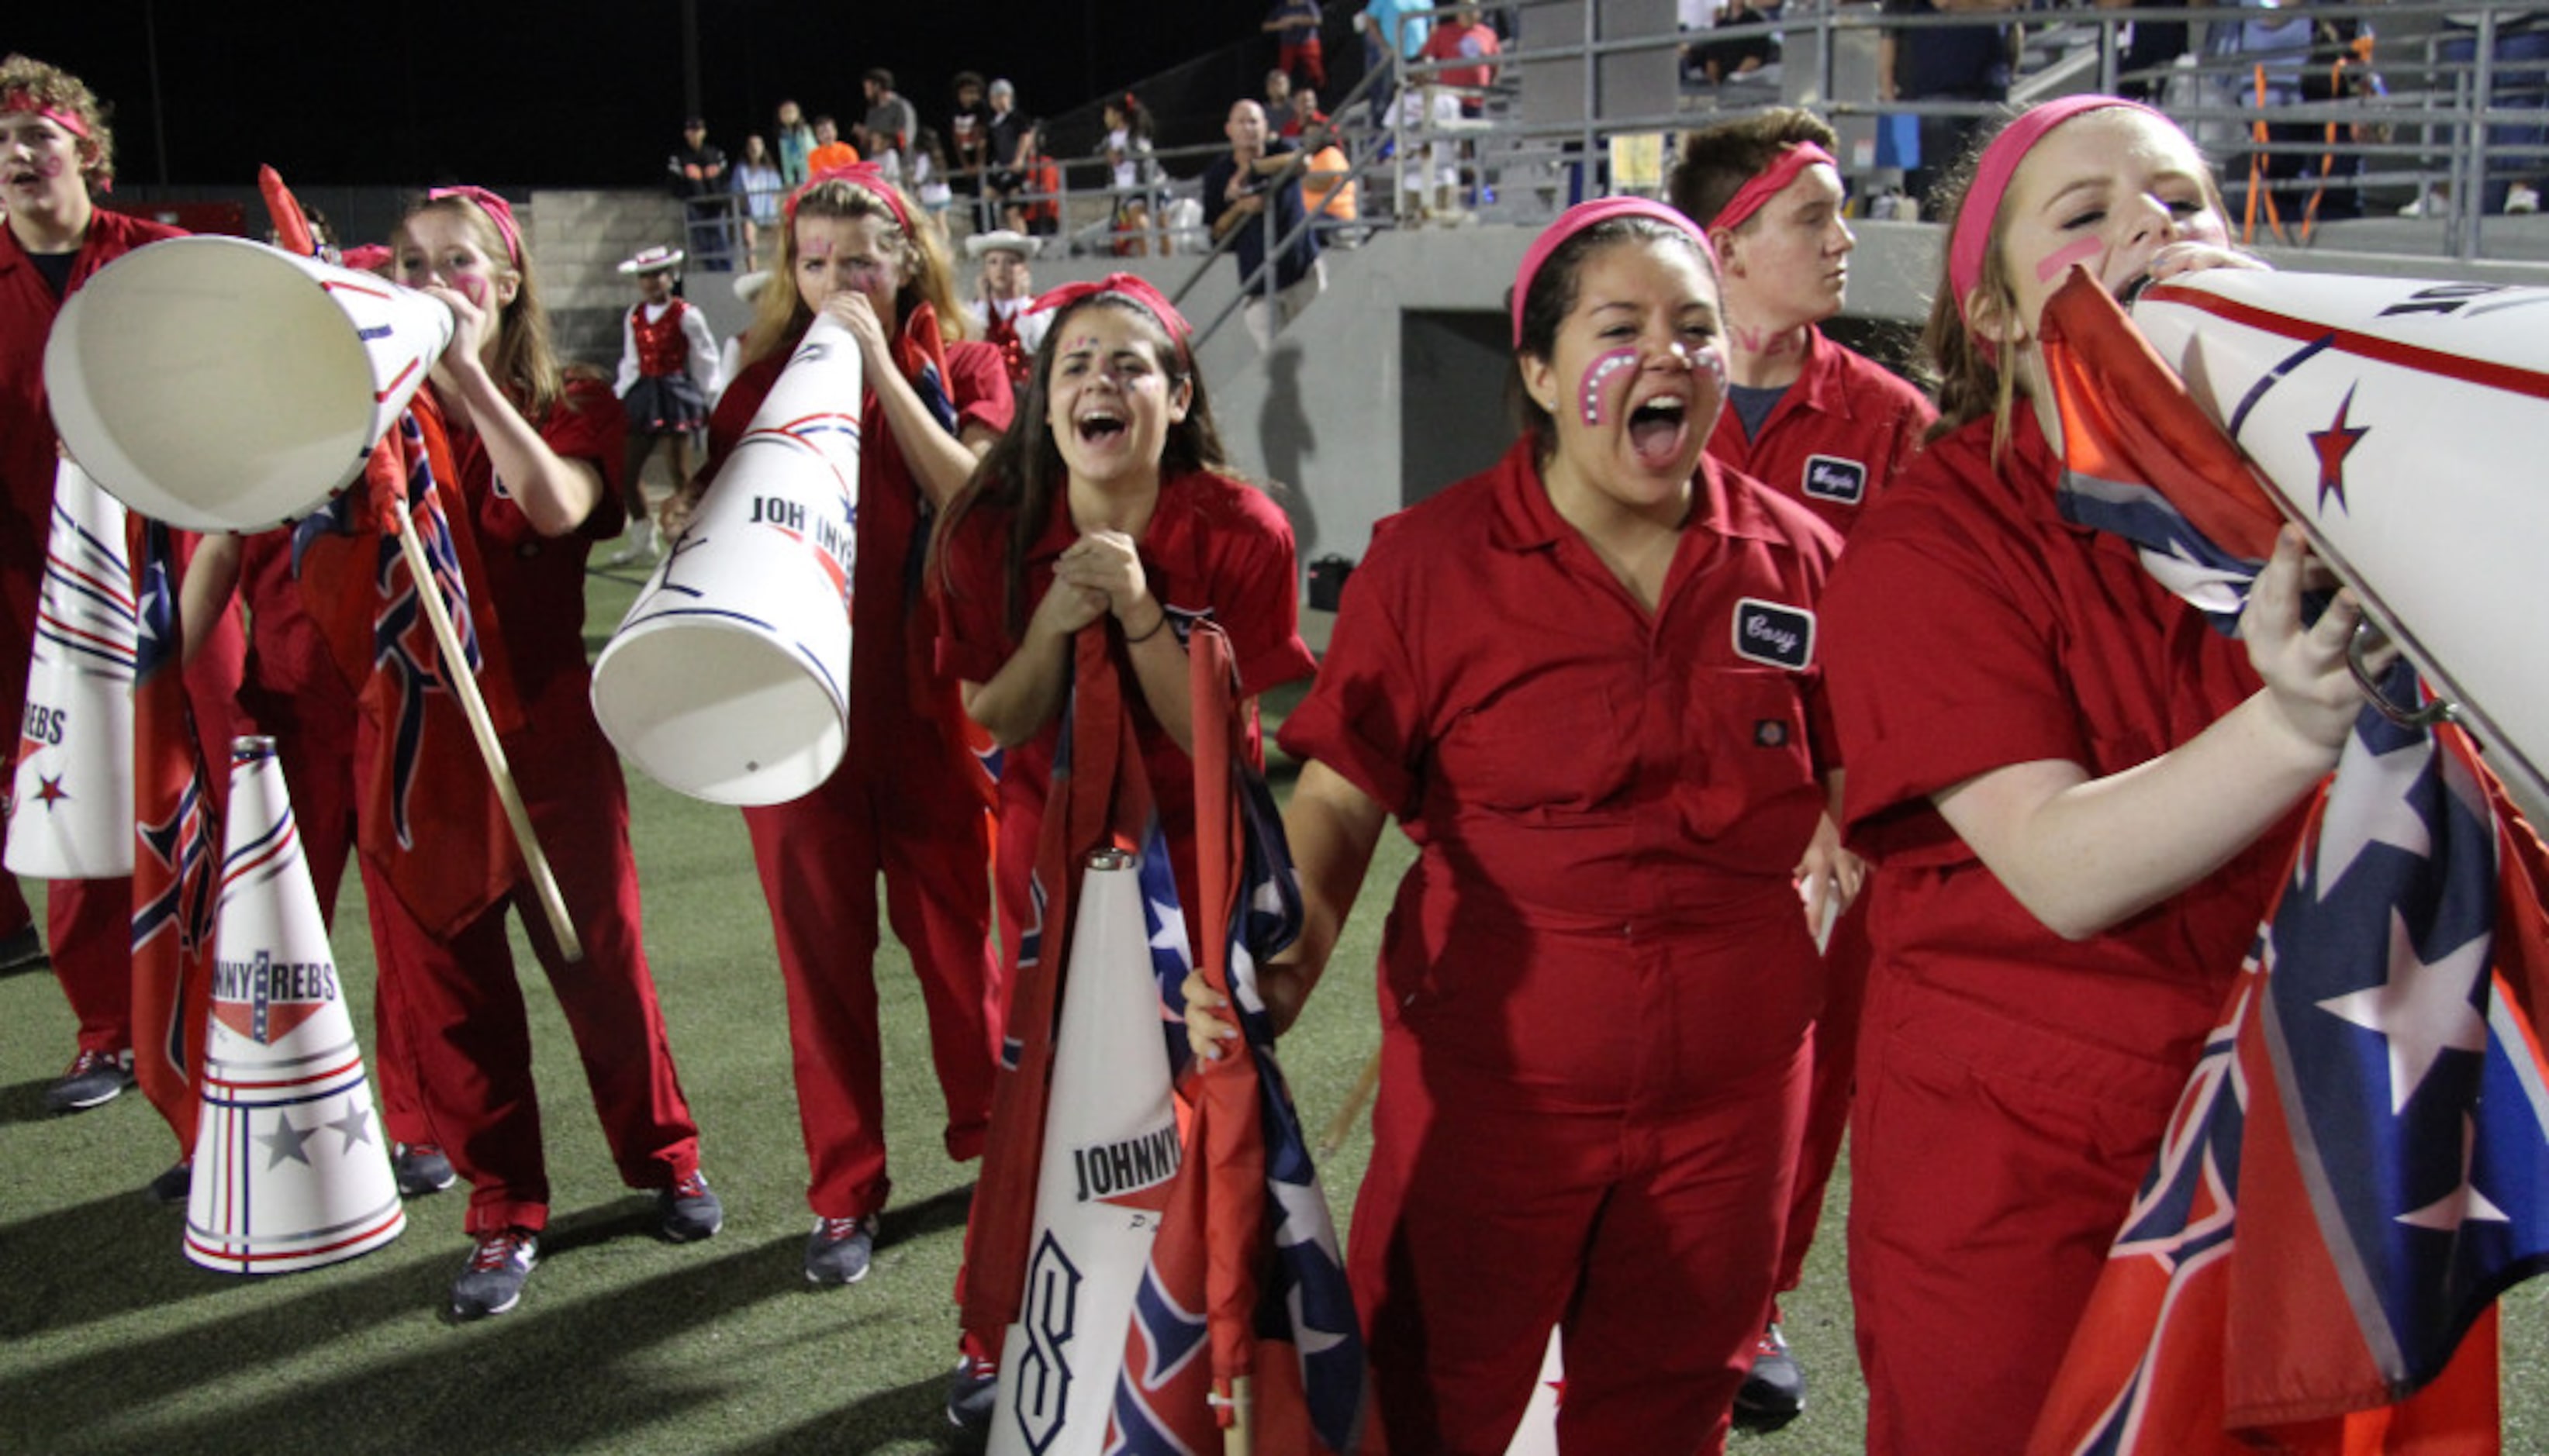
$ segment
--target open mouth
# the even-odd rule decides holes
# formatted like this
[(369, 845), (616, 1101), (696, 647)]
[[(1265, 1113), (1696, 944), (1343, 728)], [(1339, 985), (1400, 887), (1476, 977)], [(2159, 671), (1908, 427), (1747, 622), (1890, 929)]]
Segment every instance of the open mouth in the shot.
[(1659, 468), (1673, 463), (1681, 452), (1687, 431), (1689, 412), (1689, 402), (1677, 396), (1664, 395), (1652, 398), (1633, 408), (1628, 418), (1628, 432), (1633, 450), (1642, 464), (1650, 468)]
[(1123, 436), (1129, 428), (1127, 421), (1120, 415), (1108, 410), (1096, 410), (1081, 415), (1074, 424), (1081, 441), (1093, 444), (1111, 444)]

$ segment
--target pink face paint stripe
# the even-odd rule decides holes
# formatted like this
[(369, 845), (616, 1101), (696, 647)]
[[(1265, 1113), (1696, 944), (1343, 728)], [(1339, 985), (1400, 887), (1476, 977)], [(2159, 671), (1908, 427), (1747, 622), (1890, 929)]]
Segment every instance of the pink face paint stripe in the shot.
[(1624, 370), (1635, 371), (1641, 350), (1634, 346), (1624, 346), (1599, 355), (1587, 365), (1580, 379), (1579, 390), (1580, 418), (1586, 426), (1597, 426), (1605, 422), (1609, 412), (1606, 409), (1609, 377)]
[(2039, 284), (2047, 283), (2067, 272), (2072, 265), (2102, 255), (2105, 246), (2102, 240), (2094, 237), (2084, 237), (2058, 250), (2039, 262), (2036, 267), (2036, 279)]

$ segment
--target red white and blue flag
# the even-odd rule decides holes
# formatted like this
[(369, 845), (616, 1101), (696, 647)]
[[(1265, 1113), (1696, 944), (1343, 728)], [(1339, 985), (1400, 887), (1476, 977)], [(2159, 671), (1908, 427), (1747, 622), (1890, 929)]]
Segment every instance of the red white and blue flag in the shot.
[[(2494, 1300), (2549, 1261), (2549, 1070), (2534, 1021), (2549, 986), (2548, 858), (2459, 729), (2402, 727), (2368, 706), (2309, 817), (2290, 872), (2123, 1228), (2030, 1446), (2039, 1456), (2178, 1456), (2215, 1451), (2487, 1452), (2499, 1449)], [(2136, 539), (2148, 560), (2203, 562), (2213, 592), (2262, 556), (2273, 530), (2245, 468), (2190, 468), (2200, 451), (2151, 443), (2187, 430), (2194, 405), (2101, 290), (2072, 286), (2048, 310), (2046, 361), (2062, 403), (2071, 495), (2132, 503), (2094, 522)], [(2393, 694), (2412, 691), (2411, 670), (2394, 672)]]
[[(509, 894), (523, 874), (519, 853), (465, 717), (455, 674), (473, 673), (499, 735), (518, 731), (522, 722), (473, 533), (453, 528), (457, 477), (429, 395), (420, 395), (394, 430), (374, 447), (360, 488), (350, 489), (295, 527), (294, 568), (309, 615), (320, 627), (362, 707), (358, 833), (360, 852), (380, 865), (400, 898), (427, 929), (440, 934), (465, 923)], [(445, 662), (397, 537), (396, 494), (402, 492), (465, 658), (459, 665)]]
[(210, 976), (222, 844), (218, 797), (205, 762), (183, 676), (184, 635), (176, 591), (182, 572), (171, 527), (136, 514), (130, 523), (134, 596), (138, 605), (134, 690), (135, 856), (132, 888), (132, 960), (136, 1078), (175, 1134), (184, 1156), (193, 1152), (198, 1107), (194, 1084), (210, 1001)]
[[(1273, 1027), (1257, 987), (1256, 965), (1296, 939), (1303, 911), (1299, 886), (1272, 795), (1247, 756), (1228, 641), (1216, 627), (1198, 623), (1187, 637), (1193, 692), (1198, 895), (1204, 912), (1203, 978), (1237, 1008), (1244, 1037), (1219, 1060), (1194, 1063), (1182, 1091), (1193, 1107), (1180, 1165), (1135, 1305), (1104, 1450), (1112, 1456), (1195, 1456), (1224, 1449), (1225, 1433), (1240, 1427), (1257, 1450), (1342, 1453), (1359, 1449), (1369, 1406), (1366, 1360), (1336, 1234), (1299, 1119), (1274, 1054)], [(1182, 1044), (1182, 991), (1162, 965), (1169, 1030)], [(1155, 920), (1155, 962), (1164, 960), (1162, 923)], [(1172, 908), (1163, 919), (1182, 936), (1181, 918)]]

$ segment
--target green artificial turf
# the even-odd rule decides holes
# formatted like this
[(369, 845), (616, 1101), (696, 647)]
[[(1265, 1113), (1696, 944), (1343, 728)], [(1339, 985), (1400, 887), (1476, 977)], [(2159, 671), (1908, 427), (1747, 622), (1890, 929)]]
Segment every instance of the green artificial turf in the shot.
[[(870, 1277), (856, 1287), (816, 1291), (802, 1279), (804, 1166), (789, 1066), (783, 994), (740, 816), (670, 793), (631, 774), (634, 831), (647, 904), (647, 938), (681, 1074), (703, 1130), (705, 1165), (728, 1210), (724, 1232), (705, 1245), (672, 1246), (652, 1236), (652, 1202), (615, 1181), (562, 1021), (535, 971), (526, 978), (547, 1132), (554, 1223), (520, 1308), (466, 1327), (439, 1316), (462, 1257), (463, 1188), (408, 1204), (409, 1228), (389, 1247), (328, 1269), (257, 1280), (204, 1271), (182, 1257), (180, 1211), (146, 1205), (137, 1190), (175, 1158), (168, 1133), (137, 1094), (71, 1118), (47, 1117), (39, 1098), (71, 1053), (74, 1024), (48, 974), (36, 970), (0, 979), (0, 1454), (238, 1452), (279, 1456), (424, 1451), (593, 1453), (925, 1452), (960, 1449), (940, 1410), (956, 1330), (951, 1296), (971, 1169), (947, 1161), (917, 988), (892, 940), (879, 960), (896, 1194)], [(1864, 1396), (1854, 1377), (1841, 1236), (1846, 1170), (1837, 1181), (1803, 1288), (1786, 1301), (1787, 1330), (1814, 1383), (1808, 1415), (1780, 1434), (1738, 1438), (1739, 1450), (1829, 1456), (1860, 1449)], [(1393, 831), (1327, 983), (1282, 1050), (1306, 1122), (1321, 1129), (1340, 1106), (1374, 1043), (1370, 972), (1382, 905), (1409, 853)], [(2542, 1303), (2535, 1288), (2508, 1300), (2505, 1450), (2549, 1451)], [(356, 1023), (368, 1046), (372, 958), (350, 875), (334, 947)], [(1323, 1168), (1341, 1225), (1369, 1150), (1361, 1129)], [(597, 648), (630, 598), (634, 578), (594, 578), (591, 635)]]

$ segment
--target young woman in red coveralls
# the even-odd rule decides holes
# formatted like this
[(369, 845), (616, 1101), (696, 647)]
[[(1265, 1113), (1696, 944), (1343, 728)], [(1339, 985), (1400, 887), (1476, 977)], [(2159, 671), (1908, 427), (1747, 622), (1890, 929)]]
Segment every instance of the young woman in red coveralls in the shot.
[(732, 451), (817, 311), (839, 319), (858, 338), (865, 383), (847, 756), (826, 783), (795, 801), (743, 810), (773, 921), (788, 998), (794, 1065), (815, 1225), (805, 1247), (803, 1271), (817, 1285), (863, 1279), (889, 1189), (874, 958), (879, 943), (877, 880), (883, 872), (887, 918), (911, 956), (930, 1018), (932, 1055), (947, 1107), (946, 1153), (959, 1161), (979, 1156), (991, 1112), (998, 999), (990, 954), (989, 786), (967, 741), (953, 691), (929, 670), (934, 624), (921, 603), (921, 558), (933, 513), (951, 500), (1010, 418), (1011, 397), (1000, 351), (976, 342), (945, 342), (963, 327), (943, 247), (903, 195), (867, 163), (813, 177), (790, 199), (777, 279), (762, 293), (740, 370), (711, 417), (708, 464), (669, 514), (668, 536)]
[[(407, 215), (393, 240), (396, 277), (449, 306), (456, 327), (428, 386), (449, 437), (469, 516), (451, 525), (475, 531), (527, 727), (508, 744), (511, 763), (586, 956), (565, 963), (541, 915), (524, 913), (523, 927), (574, 1033), (613, 1157), (629, 1186), (658, 1189), (661, 1230), (676, 1241), (708, 1237), (721, 1225), (721, 1209), (699, 1169), (697, 1129), (680, 1088), (641, 938), (639, 898), (619, 761), (592, 715), (583, 635), (583, 565), (594, 543), (616, 537), (622, 525), (615, 474), (624, 458), (624, 416), (606, 382), (561, 376), (523, 243), (505, 200), (477, 188), (440, 189)], [(466, 1223), (476, 1247), (452, 1291), (452, 1311), (463, 1320), (503, 1313), (518, 1301), (547, 1216), (548, 1194), (524, 1008), (507, 940), (504, 901), (446, 937), (422, 927), (366, 856), (361, 858), (382, 981), (428, 1136), (472, 1187)]]
[(1827, 600), (1828, 658), (1847, 761), (1847, 831), (1871, 859), (1875, 961), (1859, 1046), (1849, 1256), (1873, 1453), (1997, 1456), (2022, 1450), (2116, 1233), (2287, 862), (2298, 803), (2332, 766), (2359, 704), (2341, 650), (2360, 612), (2346, 592), (2305, 631), (2298, 596), (2318, 576), (2290, 528), (2254, 589), (2235, 642), (2152, 579), (2128, 542), (2064, 519), (2058, 424), (2034, 340), (2045, 300), (2076, 265), (2108, 288), (2235, 261), (2210, 167), (2174, 124), (2140, 106), (2092, 95), (2027, 111), (1982, 150), (1950, 230), (1949, 266), (1924, 339), (1940, 369), (1941, 431), (1854, 534)]
[[(1391, 1452), (1503, 1452), (1531, 1395), (1551, 1327), (1562, 1328), (1566, 1378), (1558, 1438), (1570, 1452), (1717, 1451), (1768, 1311), (1806, 1093), (1820, 967), (1796, 878), (1828, 893), (1838, 851), (1824, 806), (1835, 770), (1813, 613), (1837, 540), (1803, 509), (1703, 456), (1725, 391), (1718, 282), (1707, 242), (1681, 215), (1646, 200), (1614, 199), (1572, 208), (1532, 246), (1514, 290), (1516, 361), (1526, 431), (1499, 465), (1383, 523), (1353, 580), (1310, 698), (1283, 724), (1281, 743), (1305, 764), (1285, 818), (1309, 909), (1303, 940), (1261, 984), (1285, 1022), (1331, 952), (1386, 818), (1395, 814), (1421, 851), (1388, 915), (1380, 972), (1381, 1067), (1371, 1163), (1358, 1199), (1349, 1255)], [(1198, 1043), (1225, 1030), (1189, 996)]]
[[(1019, 414), (943, 520), (936, 549), (942, 597), (938, 666), (960, 683), (966, 711), (1003, 747), (998, 886), (1004, 969), (1014, 972), (1030, 911), (1028, 882), (1060, 736), (1073, 642), (1085, 626), (1109, 618), (1145, 768), (1180, 884), (1195, 885), (1193, 775), (1188, 673), (1181, 624), (1208, 617), (1229, 635), (1251, 715), (1250, 749), (1257, 752), (1254, 696), (1311, 674), (1315, 662), (1297, 630), (1297, 574), (1290, 522), (1265, 493), (1231, 478), (1189, 345), (1187, 321), (1143, 279), (1121, 274), (1053, 291), (1033, 306), (1055, 316), (1034, 360)], [(991, 1374), (989, 1352), (968, 1350), (949, 1410), (960, 1415)]]
[[(1800, 108), (1778, 108), (1685, 135), (1670, 189), (1675, 206), (1706, 229), (1720, 257), (1730, 384), (1729, 416), (1709, 436), (1709, 457), (1780, 491), (1846, 538), (1865, 504), (1890, 485), (1916, 452), (1935, 410), (1913, 384), (1824, 334), (1818, 325), (1842, 312), (1854, 236), (1842, 215), (1844, 189), (1833, 155), (1837, 136), (1822, 119)], [(1816, 1021), (1813, 1090), (1776, 1288), (1782, 1295), (1797, 1288), (1848, 1121), (1856, 1032), (1868, 961), (1864, 903), (1833, 925), (1825, 951), (1825, 1001)], [(1739, 1424), (1775, 1429), (1804, 1410), (1805, 1379), (1782, 1334), (1776, 1305), (1736, 1409)]]

